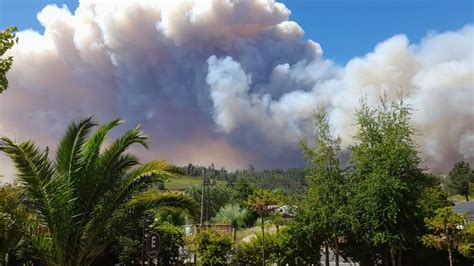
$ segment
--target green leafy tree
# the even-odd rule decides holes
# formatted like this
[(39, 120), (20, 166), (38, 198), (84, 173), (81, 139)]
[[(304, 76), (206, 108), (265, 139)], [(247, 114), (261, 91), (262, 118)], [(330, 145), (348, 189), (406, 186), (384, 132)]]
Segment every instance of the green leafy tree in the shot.
[(245, 222), (247, 218), (249, 215), (249, 211), (245, 208), (240, 207), (238, 204), (228, 204), (220, 209), (216, 216), (214, 217), (214, 221), (220, 223), (230, 224), (233, 228), (234, 232), (234, 242), (236, 238), (236, 230), (245, 226)]
[(448, 173), (449, 181), (449, 187), (461, 195), (465, 197), (466, 201), (469, 201), (469, 192), (470, 194), (469, 183), (474, 181), (474, 172), (471, 168), (468, 162), (462, 161), (460, 162), (456, 162), (452, 170)]
[[(290, 251), (288, 244), (289, 240), (286, 239), (290, 237), (288, 234), (283, 234), (283, 232), (278, 233), (273, 233), (267, 234), (265, 242), (266, 258), (264, 263), (269, 264), (275, 263), (278, 265), (282, 265), (286, 264), (288, 259), (287, 256), (289, 255)], [(242, 265), (252, 265), (263, 264), (262, 249), (262, 235), (258, 234), (256, 237), (252, 238), (247, 242), (242, 242), (236, 245), (234, 253), (233, 264)]]
[[(269, 265), (312, 265), (310, 264), (319, 265), (320, 256), (319, 249), (322, 242), (317, 242), (316, 246), (311, 241), (315, 239), (308, 238), (307, 234), (303, 233), (304, 229), (300, 227), (296, 227), (288, 226), (277, 232), (270, 233), (266, 235), (265, 246), (266, 253), (265, 263)], [(252, 265), (263, 264), (262, 250), (262, 235), (257, 233), (256, 237), (250, 239), (249, 241), (237, 243), (234, 248), (233, 265)], [(298, 231), (302, 229), (303, 231)]]
[[(125, 213), (121, 213), (113, 218), (119, 220), (116, 226), (108, 232), (109, 244), (106, 251), (98, 260), (94, 261), (94, 265), (112, 265), (116, 264), (125, 265), (137, 265), (141, 263), (143, 251), (143, 237), (152, 230), (156, 232), (160, 235), (161, 250), (158, 259), (160, 265), (176, 265), (184, 260), (180, 255), (179, 248), (185, 245), (184, 231), (181, 225), (181, 218), (177, 218), (179, 209), (171, 210), (168, 208), (161, 208), (156, 210), (148, 210), (140, 216), (131, 216)], [(173, 224), (177, 221), (179, 225)], [(161, 193), (156, 190), (155, 193)]]
[[(215, 186), (211, 186), (206, 189), (204, 204), (204, 221), (208, 221), (217, 214), (219, 210), (227, 204), (231, 202), (232, 191), (228, 187)], [(202, 186), (198, 187), (196, 186), (190, 188), (185, 191), (185, 194), (192, 198), (196, 202), (201, 202), (202, 192)], [(195, 222), (200, 220), (199, 213), (195, 213), (194, 218)]]
[(234, 185), (232, 187), (232, 200), (242, 206), (246, 204), (249, 196), (252, 195), (255, 189), (252, 185), (247, 178), (238, 177)]
[(356, 143), (351, 148), (351, 161), (353, 169), (351, 184), (355, 188), (351, 198), (352, 212), (354, 219), (353, 230), (357, 233), (356, 241), (363, 242), (362, 246), (371, 246), (371, 250), (384, 254), (383, 259), (386, 263), (390, 262), (393, 266), (397, 265), (396, 256), (401, 257), (402, 251), (415, 241), (422, 223), (421, 211), (418, 202), (424, 186), (422, 173), (418, 166), (420, 161), (417, 150), (417, 146), (412, 138), (415, 132), (410, 124), (411, 108), (401, 99), (390, 102), (381, 96), (380, 104), (370, 108), (365, 100), (361, 100), (361, 107), (356, 112), (358, 130), (354, 138)]
[(457, 249), (462, 246), (464, 238), (463, 233), (463, 228), (465, 225), (465, 217), (455, 213), (452, 207), (444, 207), (446, 208), (441, 208), (436, 211), (434, 216), (426, 219), (426, 226), (435, 233), (424, 235), (421, 239), (423, 244), (429, 247), (434, 247), (434, 248), (447, 250), (448, 254), (449, 265), (453, 266), (453, 252)]
[(177, 265), (183, 263), (184, 259), (180, 253), (180, 248), (185, 247), (185, 235), (182, 227), (176, 226), (170, 223), (162, 223), (153, 229), (160, 235), (161, 249), (160, 254), (158, 259), (159, 261), (159, 265)]
[[(325, 242), (329, 245), (333, 246), (336, 257), (336, 265), (339, 265), (340, 243), (345, 234), (350, 228), (350, 217), (348, 211), (348, 207), (349, 187), (346, 179), (342, 172), (338, 157), (340, 152), (340, 145), (341, 139), (332, 136), (327, 113), (324, 108), (319, 108), (314, 116), (316, 132), (315, 133), (315, 148), (311, 147), (306, 140), (301, 140), (301, 145), (306, 156), (309, 166), (309, 173), (306, 178), (309, 185), (308, 193), (306, 199), (309, 203), (309, 210), (313, 211), (319, 226), (318, 230), (324, 233)], [(326, 265), (329, 263), (327, 255)]]
[(17, 27), (8, 27), (8, 28), (0, 32), (0, 94), (8, 88), (8, 81), (6, 75), (13, 63), (13, 56), (3, 57), (6, 52), (13, 47), (14, 44), (18, 42), (18, 38), (16, 37)]
[(431, 217), (437, 209), (445, 207), (452, 206), (453, 204), (448, 198), (448, 194), (442, 190), (442, 188), (438, 186), (434, 186), (430, 187), (426, 187), (423, 191), (420, 197), (419, 202), (420, 206), (422, 209), (425, 217)]
[(164, 161), (152, 161), (140, 164), (138, 158), (126, 152), (129, 147), (137, 143), (147, 148), (147, 138), (138, 127), (128, 131), (105, 148), (103, 144), (110, 130), (123, 122), (117, 119), (101, 126), (92, 133), (92, 129), (97, 125), (90, 117), (78, 122), (71, 123), (57, 148), (55, 159), (50, 161), (48, 150), (41, 150), (31, 141), (17, 143), (6, 137), (0, 138), (0, 151), (12, 159), (16, 168), (18, 180), (24, 188), (26, 195), (31, 202), (32, 209), (47, 229), (47, 236), (51, 243), (51, 255), (46, 259), (49, 264), (62, 265), (90, 265), (104, 250), (110, 241), (106, 234), (119, 222), (113, 218), (126, 216), (137, 217), (146, 210), (155, 207), (170, 207), (182, 209), (192, 208), (193, 201), (181, 194), (160, 194), (146, 190), (149, 185), (155, 181), (172, 176), (169, 165)]
[(280, 230), (278, 238), (282, 241), (283, 248), (280, 254), (281, 264), (287, 263), (290, 265), (318, 265), (320, 261), (320, 248), (324, 240), (324, 239), (320, 231), (317, 231), (317, 220), (313, 220), (307, 216), (308, 212), (304, 211), (299, 211), (292, 223)]
[(195, 246), (195, 250), (202, 265), (227, 265), (231, 255), (232, 251), (232, 241), (229, 235), (222, 233), (217, 232), (212, 229), (206, 229), (200, 231), (193, 239), (193, 243)]
[(463, 230), (463, 241), (458, 247), (458, 251), (463, 255), (472, 259), (474, 258), (474, 221), (472, 221), (468, 224), (467, 224)]
[(22, 201), (19, 189), (14, 187), (11, 185), (7, 185), (0, 187), (0, 264), (9, 265), (9, 261), (14, 255), (14, 250), (19, 244), (26, 231), (24, 223), (28, 220), (28, 212)]
[(40, 242), (36, 242), (36, 236), (40, 228), (36, 216), (30, 212), (22, 188), (13, 184), (7, 184), (0, 187), (0, 265), (5, 265), (32, 264), (39, 264), (38, 257), (36, 254), (43, 252), (42, 247)]

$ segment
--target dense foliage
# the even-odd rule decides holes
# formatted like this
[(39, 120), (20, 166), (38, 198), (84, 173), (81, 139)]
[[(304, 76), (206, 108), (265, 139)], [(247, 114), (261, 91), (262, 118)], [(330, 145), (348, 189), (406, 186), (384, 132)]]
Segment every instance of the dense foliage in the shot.
[[(472, 244), (466, 235), (467, 231), (463, 230), (466, 226), (466, 221), (464, 216), (455, 213), (451, 207), (437, 209), (434, 216), (425, 219), (427, 228), (434, 233), (425, 235), (421, 239), (426, 246), (447, 250), (448, 254), (449, 265), (453, 266), (453, 256), (452, 254), (454, 250), (458, 249), (467, 255), (472, 254), (473, 250)], [(463, 242), (468, 239), (468, 243)]]
[(306, 178), (309, 185), (309, 189), (305, 200), (306, 204), (305, 207), (309, 211), (311, 219), (315, 219), (315, 222), (306, 221), (315, 224), (316, 228), (322, 235), (326, 244), (334, 247), (334, 252), (336, 256), (336, 265), (338, 263), (340, 252), (340, 243), (344, 236), (350, 229), (350, 224), (351, 218), (349, 208), (350, 187), (347, 176), (343, 173), (339, 159), (340, 153), (340, 145), (341, 139), (332, 136), (326, 111), (322, 107), (314, 116), (316, 130), (315, 135), (315, 147), (312, 149), (306, 140), (302, 140), (301, 145), (308, 161), (309, 165), (309, 172)]
[[(177, 265), (191, 258), (190, 253), (196, 254), (199, 263), (205, 265), (235, 265), (274, 264), (304, 265), (320, 263), (321, 251), (329, 264), (329, 253), (335, 254), (337, 266), (342, 259), (365, 265), (445, 265), (447, 253), (450, 261), (456, 265), (470, 265), (474, 250), (474, 225), (453, 211), (451, 201), (441, 185), (442, 177), (427, 173), (421, 169), (416, 144), (413, 140), (415, 131), (410, 125), (411, 108), (401, 100), (392, 102), (382, 98), (379, 105), (370, 108), (363, 100), (356, 116), (358, 129), (348, 150), (343, 151), (340, 146), (341, 139), (332, 135), (328, 116), (322, 107), (314, 115), (315, 129), (314, 140), (301, 140), (301, 146), (308, 163), (306, 169), (272, 170), (259, 171), (251, 166), (245, 170), (228, 171), (222, 168), (194, 166), (174, 167), (163, 161), (140, 163), (136, 156), (126, 152), (134, 143), (147, 147), (146, 138), (137, 126), (105, 146), (106, 135), (122, 121), (114, 120), (93, 130), (97, 126), (91, 117), (71, 124), (59, 144), (53, 159), (48, 148), (42, 150), (31, 141), (17, 143), (6, 137), (0, 138), (0, 150), (14, 161), (19, 185), (0, 186), (0, 264), (11, 265), (25, 264), (44, 265), (135, 265), (141, 262), (143, 255), (143, 240), (152, 230), (160, 234), (161, 252), (158, 258), (159, 265)], [(472, 179), (472, 170), (467, 163), (460, 162), (455, 165), (448, 177), (451, 187), (463, 196)], [(195, 185), (179, 192), (168, 192), (163, 180), (179, 174), (202, 180), (203, 174), (207, 183), (203, 197), (203, 186)], [(198, 233), (186, 238), (183, 224), (196, 224), (200, 219), (198, 206), (202, 208), (206, 230), (193, 227)], [(234, 234), (216, 232), (212, 225), (225, 223), (235, 228)]]
[(17, 265), (23, 263), (33, 263), (40, 264), (40, 254), (42, 253), (40, 239), (35, 236), (39, 234), (38, 227), (39, 223), (36, 216), (28, 210), (27, 199), (24, 194), (22, 188), (16, 185), (5, 185), (0, 188), (0, 265)]
[(35, 215), (37, 215), (45, 229), (43, 236), (49, 246), (44, 248), (50, 250), (43, 259), (50, 264), (67, 265), (89, 265), (103, 253), (109, 242), (107, 235), (118, 223), (117, 214), (121, 213), (121, 216), (138, 216), (148, 208), (157, 207), (192, 209), (193, 203), (189, 198), (173, 193), (160, 194), (146, 189), (152, 181), (171, 176), (168, 164), (164, 161), (152, 161), (141, 164), (136, 157), (125, 152), (131, 146), (138, 143), (147, 148), (146, 138), (138, 127), (128, 131), (104, 148), (103, 144), (107, 135), (111, 129), (121, 124), (122, 120), (114, 120), (99, 127), (94, 133), (90, 131), (96, 126), (91, 117), (77, 122), (71, 123), (59, 144), (54, 160), (50, 159), (48, 148), (42, 151), (31, 141), (17, 143), (6, 137), (0, 138), (0, 150), (12, 159), (18, 172), (18, 179), (24, 188), (24, 192)]
[(225, 234), (219, 233), (211, 229), (206, 230), (201, 230), (193, 239), (193, 243), (195, 246), (195, 251), (198, 255), (200, 262), (204, 265), (225, 265), (229, 262), (232, 250), (232, 241), (229, 235)]
[(463, 161), (459, 162), (456, 162), (452, 169), (448, 175), (450, 188), (454, 190), (457, 193), (465, 197), (466, 201), (469, 201), (470, 187), (470, 183), (474, 182), (474, 170), (470, 166), (468, 162)]
[(202, 179), (202, 175), (203, 175), (212, 180), (226, 180), (229, 186), (236, 186), (243, 182), (253, 187), (271, 190), (280, 189), (289, 194), (303, 194), (306, 188), (306, 183), (305, 178), (306, 170), (303, 168), (291, 168), (286, 170), (278, 169), (274, 169), (258, 171), (251, 164), (248, 169), (230, 171), (224, 168), (216, 169), (213, 164), (207, 167), (206, 167), (189, 164), (186, 166), (176, 168), (181, 174)]
[(16, 37), (17, 27), (8, 27), (8, 28), (0, 32), (0, 94), (8, 88), (8, 81), (6, 77), (6, 73), (8, 72), (11, 67), (13, 63), (13, 56), (3, 57), (6, 52), (13, 47), (14, 44), (18, 42), (18, 38)]

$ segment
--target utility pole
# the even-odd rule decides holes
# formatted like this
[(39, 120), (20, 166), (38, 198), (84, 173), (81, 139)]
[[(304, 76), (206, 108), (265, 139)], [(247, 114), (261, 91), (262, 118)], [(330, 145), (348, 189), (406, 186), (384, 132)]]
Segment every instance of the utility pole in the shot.
[(202, 229), (204, 213), (204, 199), (205, 195), (206, 183), (204, 171), (204, 169), (202, 169), (202, 173), (203, 181), (201, 196), (201, 206), (200, 221), (200, 225), (201, 229)]
[(209, 176), (206, 180), (206, 187), (207, 191), (206, 198), (206, 215), (205, 213), (206, 221), (210, 220), (209, 219), (209, 202), (210, 194), (211, 182), (209, 178)]

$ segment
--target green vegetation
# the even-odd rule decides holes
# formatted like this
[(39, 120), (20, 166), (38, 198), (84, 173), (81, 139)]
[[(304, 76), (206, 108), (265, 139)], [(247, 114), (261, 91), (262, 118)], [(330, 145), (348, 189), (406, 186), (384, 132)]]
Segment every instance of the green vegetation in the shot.
[[(474, 224), (467, 222), (464, 216), (454, 213), (448, 192), (460, 193), (467, 201), (473, 171), (466, 162), (457, 162), (447, 178), (449, 186), (442, 186), (443, 178), (423, 171), (413, 137), (415, 133), (409, 122), (412, 109), (401, 100), (389, 101), (382, 97), (379, 105), (370, 108), (364, 100), (356, 114), (358, 129), (348, 150), (342, 151), (340, 138), (331, 134), (330, 121), (324, 108), (319, 108), (314, 117), (316, 133), (313, 140), (301, 140), (301, 146), (308, 164), (306, 169), (272, 170), (259, 171), (251, 166), (245, 170), (232, 171), (192, 165), (177, 167), (160, 160), (141, 163), (135, 155), (127, 152), (132, 145), (147, 147), (147, 139), (138, 127), (127, 131), (108, 145), (104, 145), (109, 132), (123, 122), (117, 119), (100, 126), (90, 117), (70, 124), (53, 156), (48, 149), (42, 150), (32, 141), (16, 142), (7, 137), (0, 138), (0, 151), (14, 161), (18, 183), (0, 186), (0, 264), (5, 265), (136, 265), (141, 263), (143, 255), (143, 240), (152, 230), (160, 234), (161, 253), (158, 258), (159, 265), (181, 265), (193, 253), (197, 255), (199, 265), (250, 265), (259, 264), (296, 265), (319, 264), (323, 249), (327, 266), (330, 252), (335, 254), (336, 266), (343, 258), (365, 265), (383, 264), (392, 266), (411, 265), (446, 265), (446, 251), (451, 265), (468, 265), (474, 254)], [(215, 226), (222, 223), (229, 224), (234, 231), (218, 232)], [(197, 233), (191, 236), (185, 235), (184, 224), (193, 225)], [(203, 227), (195, 226), (201, 222), (201, 209)], [(207, 183), (203, 188), (203, 174)], [(343, 162), (344, 155), (350, 159)]]
[[(231, 228), (237, 229), (241, 228), (245, 226), (245, 222), (250, 214), (249, 215), (249, 211), (245, 208), (241, 208), (239, 205), (235, 204), (228, 204), (221, 208), (214, 218), (214, 222), (225, 224), (229, 224), (233, 227)], [(234, 230), (234, 241), (236, 238), (236, 230)]]
[(454, 191), (463, 196), (464, 196), (466, 201), (469, 201), (469, 196), (471, 192), (470, 189), (470, 183), (474, 182), (474, 171), (470, 167), (469, 163), (465, 162), (466, 161), (456, 162), (451, 171), (450, 171), (448, 175), (449, 181), (449, 185)]
[(118, 138), (107, 147), (103, 148), (103, 143), (110, 130), (122, 123), (122, 120), (114, 120), (101, 126), (93, 133), (92, 129), (97, 125), (90, 117), (78, 122), (71, 123), (59, 144), (54, 160), (50, 160), (49, 150), (41, 150), (31, 141), (17, 143), (6, 137), (0, 138), (0, 150), (12, 159), (18, 172), (18, 176), (33, 212), (46, 228), (46, 232), (39, 236), (45, 238), (40, 249), (45, 250), (43, 260), (49, 264), (64, 265), (89, 265), (102, 254), (109, 242), (108, 232), (113, 231), (119, 222), (118, 217), (122, 220), (128, 216), (137, 217), (147, 209), (163, 207), (191, 210), (193, 205), (191, 200), (180, 194), (161, 194), (146, 189), (151, 182), (172, 176), (169, 165), (164, 161), (152, 161), (140, 164), (136, 157), (126, 152), (134, 143), (147, 147), (147, 139), (138, 127), (130, 130)]
[(164, 188), (171, 191), (180, 191), (188, 189), (190, 189), (194, 187), (202, 185), (202, 177), (201, 179), (193, 177), (179, 176), (179, 177), (167, 180), (164, 181)]
[[(316, 227), (319, 232), (324, 232), (324, 240), (326, 246), (333, 245), (336, 258), (336, 265), (339, 265), (340, 246), (340, 242), (345, 233), (350, 230), (350, 222), (351, 218), (349, 214), (348, 203), (350, 189), (348, 179), (342, 172), (338, 156), (340, 152), (340, 138), (335, 138), (331, 135), (329, 122), (326, 111), (321, 107), (314, 116), (316, 130), (315, 137), (315, 148), (311, 148), (306, 140), (302, 140), (301, 145), (307, 158), (309, 165), (309, 173), (307, 177), (309, 188), (306, 200), (306, 208), (310, 214), (311, 219), (317, 221)], [(326, 247), (326, 260), (328, 261), (328, 250)]]
[(168, 222), (164, 222), (153, 229), (160, 235), (161, 246), (162, 245), (161, 251), (161, 255), (159, 258), (159, 265), (176, 265), (183, 262), (184, 259), (180, 253), (180, 248), (185, 245), (185, 238), (183, 229)]
[(17, 27), (8, 27), (8, 28), (0, 32), (0, 94), (8, 88), (8, 81), (6, 77), (6, 74), (10, 69), (13, 63), (13, 56), (3, 57), (6, 52), (13, 47), (14, 44), (18, 42), (18, 38), (16, 37)]
[(232, 250), (232, 241), (229, 235), (219, 233), (211, 229), (203, 230), (200, 232), (193, 238), (193, 242), (195, 246), (195, 250), (199, 257), (202, 264), (205, 265), (227, 265), (229, 261)]
[(39, 232), (38, 228), (39, 222), (35, 215), (29, 212), (26, 203), (27, 199), (22, 188), (16, 185), (7, 185), (0, 187), (0, 265), (15, 265), (25, 263), (38, 263), (40, 258), (38, 256), (42, 251), (36, 248), (40, 244), (37, 236)]
[(437, 209), (434, 216), (426, 219), (427, 228), (434, 232), (434, 234), (430, 234), (424, 235), (421, 239), (424, 244), (429, 247), (434, 247), (434, 248), (447, 250), (448, 254), (449, 265), (453, 266), (453, 258), (452, 254), (454, 250), (459, 249), (463, 251), (466, 255), (472, 253), (472, 242), (464, 243), (467, 231), (463, 230), (466, 226), (466, 221), (464, 216), (455, 213), (451, 207)]
[(414, 225), (420, 224), (417, 202), (423, 186), (422, 173), (418, 166), (420, 160), (413, 139), (414, 129), (409, 125), (410, 109), (402, 100), (390, 103), (382, 98), (379, 106), (371, 108), (363, 100), (360, 108), (357, 112), (357, 120), (359, 129), (355, 136), (357, 143), (351, 148), (354, 171), (351, 178), (354, 188), (352, 199), (352, 215), (355, 219), (353, 227), (360, 240), (366, 242), (363, 244), (375, 247), (383, 256), (384, 261), (391, 261), (391, 265), (396, 265), (396, 257), (414, 241), (413, 237), (419, 234)]

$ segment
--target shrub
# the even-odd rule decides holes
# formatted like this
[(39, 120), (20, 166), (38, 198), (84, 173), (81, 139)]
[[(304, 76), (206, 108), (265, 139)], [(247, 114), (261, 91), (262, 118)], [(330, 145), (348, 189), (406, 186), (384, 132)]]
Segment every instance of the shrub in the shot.
[(183, 262), (184, 258), (180, 252), (180, 248), (184, 247), (185, 243), (183, 229), (170, 223), (166, 222), (156, 228), (155, 231), (160, 235), (161, 249), (159, 257), (159, 265), (175, 265)]
[[(291, 236), (287, 230), (281, 230), (280, 232), (267, 234), (265, 236), (265, 255), (266, 253), (265, 262), (268, 263), (275, 263), (278, 265), (283, 265), (294, 262)], [(242, 242), (236, 245), (234, 251), (233, 263), (239, 265), (251, 265), (262, 264), (262, 239), (260, 234), (259, 234), (248, 242)]]
[(193, 242), (195, 246), (195, 251), (198, 255), (198, 258), (203, 265), (227, 265), (230, 256), (232, 251), (232, 241), (229, 235), (217, 232), (211, 229), (210, 229), (200, 231), (193, 239)]

